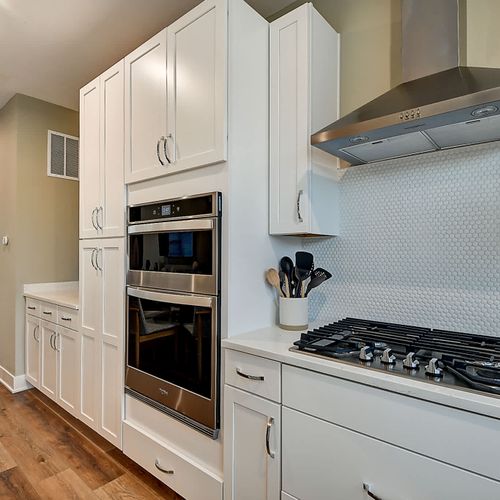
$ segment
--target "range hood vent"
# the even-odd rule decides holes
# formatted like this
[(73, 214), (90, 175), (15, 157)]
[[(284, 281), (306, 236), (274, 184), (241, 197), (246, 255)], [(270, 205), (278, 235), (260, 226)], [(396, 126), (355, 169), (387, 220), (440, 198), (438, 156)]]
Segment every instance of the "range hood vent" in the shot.
[[(310, 141), (313, 145), (342, 159), (346, 165), (357, 165), (428, 152), (486, 142), (500, 140), (500, 69), (460, 66), (460, 41), (459, 6), (457, 0), (402, 0), (403, 51), (403, 76), (406, 81), (313, 135)], [(414, 30), (411, 26), (418, 26), (424, 29)]]

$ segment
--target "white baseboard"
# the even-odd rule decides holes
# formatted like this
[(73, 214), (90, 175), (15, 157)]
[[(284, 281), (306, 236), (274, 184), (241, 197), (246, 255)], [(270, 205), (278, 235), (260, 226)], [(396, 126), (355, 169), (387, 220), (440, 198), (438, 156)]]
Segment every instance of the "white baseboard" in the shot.
[(27, 382), (24, 373), (23, 375), (15, 376), (7, 370), (0, 365), (0, 381), (10, 392), (15, 393), (23, 391), (31, 388), (32, 386)]

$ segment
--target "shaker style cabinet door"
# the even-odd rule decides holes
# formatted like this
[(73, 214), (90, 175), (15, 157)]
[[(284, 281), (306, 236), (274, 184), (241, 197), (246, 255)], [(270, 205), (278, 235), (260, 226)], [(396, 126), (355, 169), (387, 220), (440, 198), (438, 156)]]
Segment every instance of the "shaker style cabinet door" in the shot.
[(166, 28), (125, 57), (125, 178), (126, 184), (160, 176), (165, 174), (168, 163), (166, 152), (168, 146), (166, 142), (167, 98), (167, 33)]
[(200, 4), (167, 28), (168, 114), (166, 144), (168, 159), (172, 162), (167, 168), (170, 173), (224, 161), (226, 157), (226, 60), (227, 7), (225, 0), (206, 0)]
[(39, 378), (40, 374), (40, 320), (33, 316), (27, 314), (25, 318), (25, 342), (26, 348), (26, 380), (35, 387), (39, 388), (40, 380)]
[(281, 448), (280, 431), (281, 427), (280, 418), (281, 409), (280, 405), (232, 387), (225, 384), (224, 393), (224, 420), (225, 424), (224, 447), (225, 500), (278, 500), (280, 496), (280, 452)]
[(79, 372), (78, 368), (79, 364), (79, 332), (60, 326), (57, 329), (57, 339), (55, 343), (58, 357), (58, 373), (57, 396), (57, 403), (74, 416), (78, 416)]
[(41, 321), (40, 328), (41, 361), (40, 390), (49, 397), (56, 401), (57, 387), (57, 348), (56, 344), (57, 338), (57, 326), (52, 323)]
[(101, 176), (100, 165), (100, 133), (99, 129), (100, 113), (100, 92), (99, 77), (80, 90), (80, 238), (93, 238), (99, 235), (97, 216), (101, 205), (100, 180)]

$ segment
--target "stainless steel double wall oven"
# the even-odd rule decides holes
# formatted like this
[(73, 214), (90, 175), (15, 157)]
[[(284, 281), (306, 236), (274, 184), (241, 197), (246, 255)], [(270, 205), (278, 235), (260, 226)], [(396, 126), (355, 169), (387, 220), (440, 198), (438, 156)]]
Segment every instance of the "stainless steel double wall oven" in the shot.
[(137, 398), (215, 438), (218, 434), (220, 416), (219, 401), (220, 355), (220, 255), (222, 202), (221, 193), (216, 192), (147, 204), (128, 207), (128, 240), (127, 307), (128, 313), (127, 338), (126, 392)]

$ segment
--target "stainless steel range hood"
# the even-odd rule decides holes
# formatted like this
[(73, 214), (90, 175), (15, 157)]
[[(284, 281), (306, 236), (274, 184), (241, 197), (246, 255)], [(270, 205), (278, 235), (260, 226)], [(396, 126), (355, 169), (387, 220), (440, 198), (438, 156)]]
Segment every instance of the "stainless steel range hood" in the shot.
[(342, 159), (344, 166), (365, 164), (382, 160), (491, 141), (500, 140), (500, 69), (462, 66), (460, 52), (464, 52), (465, 29), (459, 22), (461, 9), (458, 0), (402, 0), (402, 39), (403, 83), (313, 135), (310, 140), (313, 145)]

